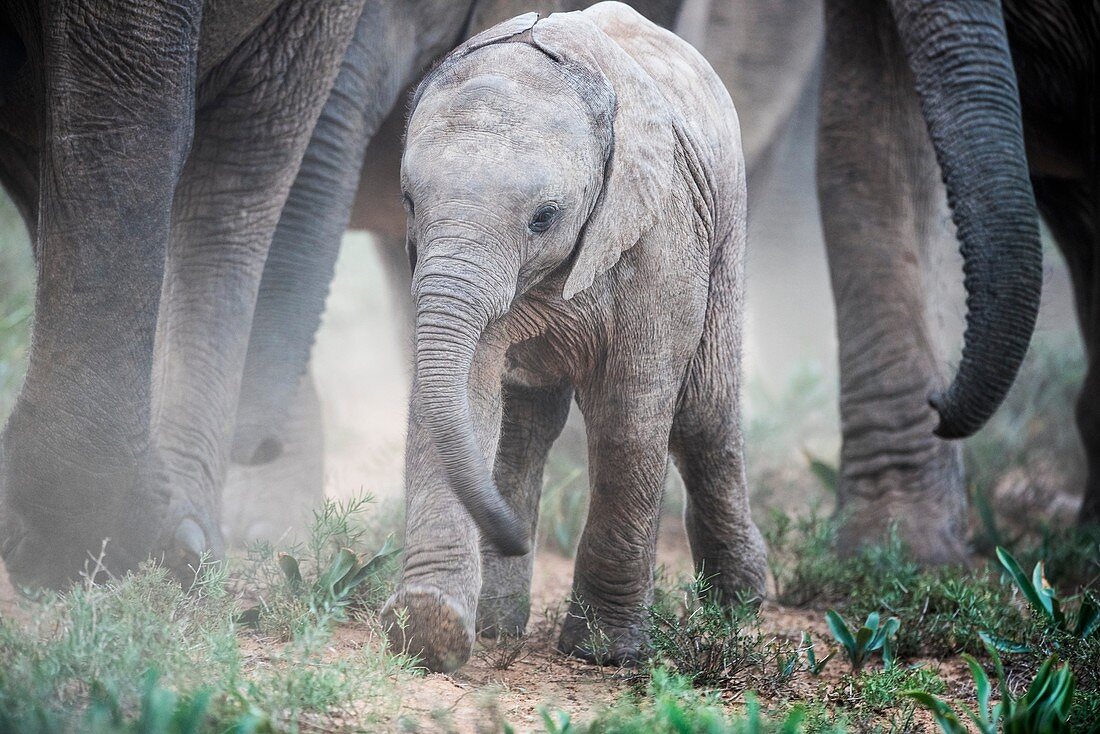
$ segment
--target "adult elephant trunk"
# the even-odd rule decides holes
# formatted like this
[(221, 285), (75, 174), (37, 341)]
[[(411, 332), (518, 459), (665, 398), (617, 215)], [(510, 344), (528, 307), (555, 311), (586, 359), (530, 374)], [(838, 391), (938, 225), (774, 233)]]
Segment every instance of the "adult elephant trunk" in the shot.
[(962, 358), (950, 388), (930, 398), (941, 419), (935, 433), (944, 438), (962, 438), (977, 432), (999, 406), (1012, 384), (1027, 349), (1040, 304), (1042, 261), (1036, 210), (1025, 155), (1019, 97), (999, 0), (891, 0), (891, 7), (916, 84), (925, 118), (946, 186), (963, 256), (968, 311)]
[(476, 440), (471, 412), (470, 391), (500, 389), (500, 385), (475, 385), (471, 383), (471, 373), (481, 336), (491, 317), (492, 309), (484, 307), (485, 293), (498, 289), (469, 288), (470, 293), (455, 292), (457, 279), (446, 275), (428, 275), (417, 279), (417, 298), (415, 410), (428, 431), (449, 484), (482, 533), (502, 554), (510, 556), (524, 555), (530, 550), (527, 534), (522, 524), (496, 488), (486, 458)]

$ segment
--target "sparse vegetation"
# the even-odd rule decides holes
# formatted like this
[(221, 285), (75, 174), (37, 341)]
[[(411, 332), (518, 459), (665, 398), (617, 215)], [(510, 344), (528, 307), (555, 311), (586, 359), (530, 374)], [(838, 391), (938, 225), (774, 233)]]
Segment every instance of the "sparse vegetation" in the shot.
[(650, 621), (649, 635), (653, 660), (671, 672), (684, 677), (699, 686), (736, 690), (753, 689), (781, 690), (795, 674), (805, 669), (804, 650), (797, 642), (765, 632), (761, 626), (756, 604), (750, 598), (730, 608), (709, 599), (709, 583), (705, 577), (697, 576), (688, 582), (663, 591), (649, 611)]
[[(244, 561), (247, 578), (283, 577), (277, 584), (248, 586), (230, 577), (225, 564), (205, 564), (193, 588), (183, 589), (161, 568), (152, 565), (104, 585), (83, 584), (60, 596), (28, 602), (27, 619), (0, 618), (0, 732), (163, 732), (167, 734), (213, 731), (247, 732), (296, 731), (306, 722), (322, 722), (350, 714), (361, 721), (379, 720), (391, 714), (394, 702), (385, 694), (409, 667), (409, 661), (384, 653), (378, 635), (355, 651), (334, 657), (327, 651), (334, 623), (345, 619), (355, 594), (385, 583), (378, 575), (389, 550), (364, 563), (345, 546), (322, 565), (295, 563), (293, 574), (285, 554), (281, 569), (252, 568)], [(346, 505), (331, 504), (320, 510), (307, 546), (315, 551), (356, 538), (353, 515), (365, 506), (356, 502)], [(252, 632), (240, 623), (242, 603), (251, 595), (259, 598), (262, 611), (254, 616), (260, 631)], [(275, 643), (269, 634), (274, 630), (283, 643)], [(360, 622), (370, 628), (371, 620), (365, 616)]]
[[(706, 732), (710, 734), (795, 734), (811, 731), (802, 724), (807, 716), (804, 708), (796, 706), (775, 717), (767, 716), (755, 696), (748, 694), (741, 714), (731, 714), (716, 693), (701, 693), (692, 687), (692, 681), (687, 677), (674, 674), (659, 666), (649, 671), (647, 677), (648, 682), (643, 692), (627, 695), (616, 705), (600, 713), (590, 722), (576, 725), (566, 712), (543, 712), (543, 722), (547, 734), (685, 734), (691, 732)], [(838, 727), (816, 728), (812, 731), (842, 733), (845, 729)]]

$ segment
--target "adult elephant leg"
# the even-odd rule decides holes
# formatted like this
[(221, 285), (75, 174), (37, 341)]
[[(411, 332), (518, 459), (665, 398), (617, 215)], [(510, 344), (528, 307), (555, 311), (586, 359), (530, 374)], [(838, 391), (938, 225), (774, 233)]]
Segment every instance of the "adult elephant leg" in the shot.
[(313, 513), (324, 501), (324, 448), (321, 407), (311, 375), (307, 373), (300, 381), (285, 421), (283, 449), (278, 458), (268, 463), (247, 466), (234, 463), (230, 466), (224, 490), (221, 527), (227, 544), (241, 548), (258, 541), (289, 543), (302, 537)]
[[(306, 369), (333, 275), (340, 244), (348, 223), (359, 180), (365, 149), (420, 63), (417, 40), (405, 22), (397, 3), (367, 3), (332, 89), (316, 125), (280, 218), (264, 270), (251, 331), (233, 445), (233, 461), (248, 466), (275, 460), (285, 440), (301, 440), (284, 434), (283, 421), (299, 381)], [(406, 300), (410, 300), (407, 260), (402, 254)]]
[(1085, 181), (1048, 178), (1035, 178), (1033, 184), (1039, 208), (1067, 262), (1073, 284), (1077, 314), (1087, 356), (1086, 377), (1076, 405), (1076, 420), (1086, 454), (1087, 475), (1084, 495), (1078, 519), (1081, 524), (1100, 525), (1100, 259), (1100, 230), (1095, 219), (1095, 204), (1091, 197), (1097, 188)]
[[(568, 416), (572, 397), (572, 388), (567, 384), (539, 388), (505, 384), (503, 392), (503, 416), (494, 472), (494, 483), (525, 525), (530, 538), (535, 538), (544, 470), (551, 446), (560, 434)], [(482, 587), (477, 610), (477, 630), (480, 635), (491, 637), (524, 634), (530, 613), (530, 588), (535, 551), (520, 556), (504, 557), (490, 543), (482, 543)]]
[(191, 142), (200, 1), (145, 5), (77, 1), (46, 4), (34, 27), (39, 36), (26, 44), (38, 68), (41, 133), (35, 242), (38, 265), (35, 326), (25, 384), (0, 441), (0, 549), (15, 584), (60, 586), (75, 578), (109, 537), (107, 560), (112, 572), (133, 567), (155, 549), (153, 532), (167, 512), (167, 490), (159, 478), (150, 432), (151, 380), (155, 330), (174, 191)]
[(965, 539), (966, 503), (959, 447), (935, 437), (936, 416), (928, 407), (929, 396), (945, 386), (945, 356), (938, 351), (935, 326), (929, 318), (930, 265), (953, 248), (944, 241), (943, 191), (911, 77), (887, 6), (878, 2), (826, 2), (826, 36), (818, 146), (818, 183), (823, 226), (838, 321), (842, 447), (838, 491), (839, 551), (849, 553), (865, 542), (879, 541), (893, 524), (915, 558), (926, 563), (962, 562), (966, 557)]
[[(577, 387), (588, 433), (591, 496), (588, 518), (578, 545), (570, 607), (557, 644), (562, 652), (603, 664), (627, 664), (637, 660), (645, 645), (645, 608), (652, 603), (659, 510), (667, 467), (668, 451), (676, 395), (658, 375), (640, 374), (635, 366), (609, 364), (594, 384)], [(679, 375), (671, 360), (652, 356), (653, 363)]]
[(263, 266), (279, 217), (317, 119), (331, 89), (361, 11), (362, 0), (314, 4), (303, 0), (284, 3), (226, 63), (224, 85), (197, 117), (195, 143), (176, 196), (171, 243), (157, 341), (158, 374), (154, 426), (172, 484), (200, 511), (177, 528), (164, 529), (188, 540), (178, 557), (167, 559), (183, 574), (204, 551), (222, 552), (219, 522), (220, 492), (224, 480), (252, 319)]
[[(477, 605), (482, 581), (480, 534), (468, 511), (462, 505), (451, 486), (428, 426), (427, 410), (436, 409), (437, 396), (426, 396), (419, 377), (413, 387), (406, 452), (406, 523), (404, 560), (401, 584), (382, 612), (392, 650), (416, 655), (429, 670), (449, 672), (458, 668), (468, 659), (474, 642)], [(475, 441), (488, 462), (497, 452), (502, 414), (501, 375), (503, 371), (503, 352), (488, 347), (483, 343), (474, 359), (469, 381), (469, 400)]]

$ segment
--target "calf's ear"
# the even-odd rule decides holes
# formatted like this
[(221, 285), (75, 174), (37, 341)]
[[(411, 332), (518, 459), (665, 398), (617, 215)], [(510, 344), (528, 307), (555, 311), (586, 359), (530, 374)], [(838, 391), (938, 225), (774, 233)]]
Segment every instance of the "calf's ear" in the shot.
[[(572, 73), (587, 81), (581, 86), (606, 139), (607, 153), (601, 190), (585, 225), (563, 289), (563, 297), (567, 300), (591, 285), (598, 276), (615, 266), (624, 251), (632, 247), (656, 222), (666, 207), (673, 181), (676, 139), (672, 112), (651, 76), (609, 35), (594, 20), (590, 11), (550, 15), (532, 28), (532, 41), (552, 58), (572, 68)], [(649, 23), (640, 17), (610, 18), (611, 23)]]

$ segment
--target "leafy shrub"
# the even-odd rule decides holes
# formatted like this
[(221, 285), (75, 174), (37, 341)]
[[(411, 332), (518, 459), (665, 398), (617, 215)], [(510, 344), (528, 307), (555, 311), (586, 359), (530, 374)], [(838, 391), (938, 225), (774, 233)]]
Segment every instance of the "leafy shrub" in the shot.
[(983, 650), (978, 633), (991, 630), (1009, 637), (1026, 633), (1027, 623), (1020, 611), (1010, 603), (1010, 591), (995, 575), (984, 569), (971, 570), (954, 567), (924, 568), (911, 561), (897, 534), (892, 532), (881, 545), (864, 547), (851, 558), (838, 559), (831, 549), (835, 533), (833, 523), (814, 514), (798, 521), (777, 517), (766, 529), (779, 600), (797, 606), (836, 606), (847, 615), (857, 617), (884, 611), (907, 621), (898, 631), (896, 652), (905, 658), (923, 655), (945, 657), (964, 652), (979, 653)]
[[(1100, 634), (1100, 604), (1089, 592), (1085, 592), (1078, 601), (1076, 614), (1072, 618), (1063, 611), (1063, 601), (1044, 576), (1044, 565), (1042, 561), (1036, 563), (1031, 577), (1026, 576), (1014, 557), (1003, 548), (999, 547), (995, 550), (999, 560), (1029, 606), (1038, 621), (1049, 630), (1061, 636), (1068, 636), (1082, 641)], [(1002, 643), (1002, 647), (1016, 648), (1025, 646), (1018, 643)]]
[[(1070, 732), (1069, 719), (1074, 697), (1075, 680), (1069, 665), (1062, 665), (1055, 670), (1056, 658), (1052, 657), (1043, 662), (1024, 695), (1016, 698), (1009, 689), (1003, 667), (995, 648), (990, 645), (989, 650), (995, 666), (1000, 687), (1001, 701), (995, 705), (990, 706), (991, 688), (989, 679), (981, 665), (970, 655), (965, 656), (977, 689), (978, 706), (975, 710), (963, 706), (963, 712), (981, 734), (996, 734), (999, 728), (1004, 734), (1061, 734)], [(927, 690), (911, 690), (904, 693), (931, 712), (944, 734), (966, 734), (968, 730), (962, 723), (957, 713), (950, 706)]]
[(674, 592), (663, 592), (649, 610), (649, 636), (652, 658), (671, 672), (684, 677), (700, 686), (779, 689), (788, 683), (795, 674), (805, 669), (802, 657), (803, 650), (791, 640), (763, 633), (755, 604), (750, 599), (731, 607), (720, 604), (710, 598), (706, 577), (697, 576)]
[(393, 588), (398, 552), (391, 537), (386, 538), (378, 550), (368, 549), (366, 544), (375, 538), (361, 518), (373, 500), (369, 494), (344, 501), (327, 500), (314, 514), (306, 540), (284, 551), (278, 551), (269, 544), (261, 543), (249, 549), (248, 557), (234, 575), (238, 593), (255, 599), (255, 604), (245, 611), (240, 622), (287, 641), (312, 629), (327, 627), (332, 622), (341, 621), (348, 608), (379, 609)]

